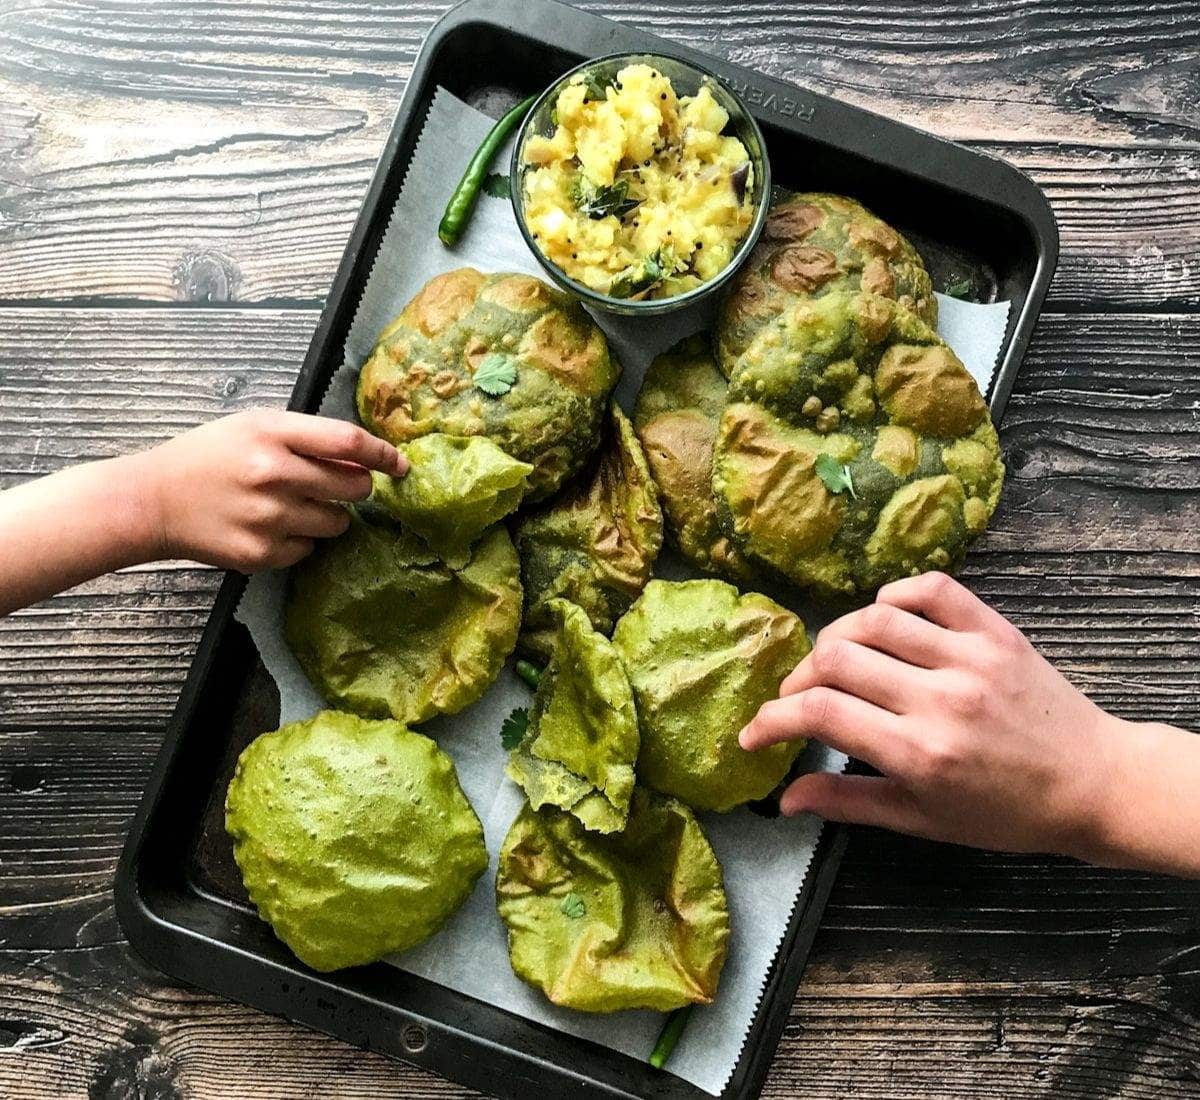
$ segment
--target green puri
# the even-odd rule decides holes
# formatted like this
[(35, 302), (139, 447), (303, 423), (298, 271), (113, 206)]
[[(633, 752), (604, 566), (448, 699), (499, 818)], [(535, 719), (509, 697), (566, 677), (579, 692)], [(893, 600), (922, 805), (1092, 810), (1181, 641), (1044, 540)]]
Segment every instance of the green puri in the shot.
[(779, 684), (809, 652), (811, 646), (799, 617), (757, 592), (742, 594), (722, 580), (652, 581), (614, 631), (613, 644), (625, 665), (640, 720), (641, 742), (637, 765), (638, 781), (701, 810), (725, 811), (767, 795), (779, 784), (804, 746), (804, 740), (785, 742), (751, 753), (740, 748), (738, 735), (764, 702), (777, 697)]
[(660, 494), (666, 530), (675, 549), (691, 564), (700, 570), (747, 582), (755, 580), (755, 568), (728, 536), (722, 524), (711, 482), (714, 443), (727, 396), (727, 383), (716, 367), (707, 337), (691, 336), (655, 358), (648, 369), (635, 403), (633, 422), (649, 468)]
[(971, 540), (984, 530), (997, 504), (1004, 477), (998, 438), (977, 384), (947, 344), (915, 314), (889, 298), (861, 292), (795, 300), (769, 328), (763, 328), (732, 365), (727, 401), (715, 440), (712, 483), (722, 524), (739, 550), (767, 572), (827, 597), (862, 597), (887, 582), (927, 570), (956, 568)]
[(581, 608), (563, 600), (552, 600), (547, 611), (559, 620), (552, 659), (539, 677), (524, 739), (510, 755), (506, 773), (522, 787), (535, 810), (548, 804), (573, 813), (588, 829), (608, 833), (624, 829), (635, 781), (634, 768), (639, 746), (638, 718), (629, 682), (621, 660), (609, 640), (594, 630)]
[(373, 471), (371, 502), (388, 513), (410, 531), (415, 532), (439, 558), (453, 567), (462, 568), (470, 558), (470, 548), (488, 528), (515, 510), (524, 496), (532, 467), (513, 458), (485, 436), (462, 437), (435, 433), (419, 438), (401, 448), (410, 465), (406, 474), (398, 478)]
[(594, 628), (609, 635), (619, 617), (640, 593), (650, 577), (663, 541), (663, 519), (657, 492), (641, 446), (626, 415), (614, 404), (610, 410), (601, 451), (586, 471), (543, 507), (523, 515), (513, 533), (520, 558), (525, 597), (525, 611), (519, 645), (525, 651), (546, 660), (553, 648), (558, 619), (548, 610), (550, 600), (565, 598), (585, 610)]
[(918, 253), (906, 238), (851, 198), (825, 193), (796, 193), (772, 205), (758, 244), (734, 279), (722, 304), (714, 333), (718, 366), (728, 378), (736, 361), (760, 332), (771, 327), (779, 315), (796, 299), (812, 299), (826, 294), (862, 291), (891, 299), (936, 328), (938, 308), (931, 280)]
[(432, 278), (383, 331), (359, 375), (356, 398), (359, 417), (370, 431), (400, 446), (435, 432), (453, 436), (485, 436), (516, 460), (532, 465), (528, 486), (531, 499), (545, 498), (584, 465), (597, 445), (606, 403), (621, 371), (601, 332), (577, 301), (530, 275), (504, 273), (487, 274), (463, 267)]
[(515, 973), (560, 1006), (588, 1012), (609, 1012), (634, 1008), (669, 1011), (690, 1003), (710, 1003), (715, 996), (731, 930), (720, 866), (694, 814), (680, 802), (639, 787), (634, 791), (625, 830), (607, 835), (590, 832), (573, 815), (548, 807), (538, 811), (527, 805), (519, 813), (502, 845), (496, 883), (497, 909), (508, 930), (510, 958)]
[(480, 538), (463, 568), (445, 565), (416, 535), (392, 523), (374, 521), (352, 509), (350, 528), (338, 538), (319, 542), (314, 552), (291, 570), (285, 612), (285, 636), (303, 671), (331, 705), (369, 717), (391, 717), (409, 724), (456, 712), (476, 701), (498, 675), (518, 636), (522, 599), (518, 559), (508, 533), (497, 525)]
[(415, 946), (431, 936), (466, 899), (488, 862), (481, 824), (462, 791), (452, 761), (432, 741), (391, 720), (366, 720), (344, 713), (326, 711), (257, 737), (241, 754), (227, 792), (225, 823), (249, 898), (280, 939), (305, 963), (320, 972), (365, 964)]

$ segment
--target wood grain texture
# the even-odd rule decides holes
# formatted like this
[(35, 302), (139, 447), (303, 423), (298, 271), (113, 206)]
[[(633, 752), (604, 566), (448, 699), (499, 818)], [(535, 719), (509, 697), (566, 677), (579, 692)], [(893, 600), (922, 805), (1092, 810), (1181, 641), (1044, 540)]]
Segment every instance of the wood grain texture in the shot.
[[(0, 299), (133, 300), (295, 304), (319, 302), (329, 285), (421, 40), (445, 5), (266, 0), (243, 4), (89, 2), (17, 6), (0, 16), (0, 240), (9, 262), (0, 267)], [(1200, 84), (1200, 4), (1030, 3), (1010, 13), (981, 10), (970, 2), (821, 4), (817, 5), (676, 3), (587, 5), (593, 10), (1006, 157), (1045, 186), (1060, 221), (1064, 248), (1053, 300), (1083, 306), (1112, 302), (1151, 310), (1189, 308), (1199, 299), (1200, 144), (1194, 107)], [(1169, 44), (1170, 59), (1146, 61)]]
[[(1195, 1018), (1160, 979), (1136, 983), (1078, 982), (1069, 986), (930, 982), (901, 990), (888, 984), (807, 983), (795, 1005), (763, 1096), (769, 1099), (845, 1097), (848, 1080), (858, 1096), (894, 1098), (931, 1096), (1093, 1099), (1102, 1096), (1180, 1100), (1194, 1096), (1200, 1076), (1200, 1039)], [(167, 985), (118, 945), (36, 956), (9, 951), (0, 960), (0, 1091), (7, 1095), (74, 1097), (300, 1097), (332, 1093), (340, 1098), (398, 1098), (428, 1100), (475, 1095), (435, 1077), (227, 1002)]]
[[(1200, 378), (1200, 2), (1043, 0), (981, 5), (971, 0), (823, 0), (786, 6), (767, 0), (605, 0), (584, 7), (1007, 157), (1044, 185), (1061, 223), (1064, 258), (1003, 426), (1010, 476), (995, 524), (967, 562), (968, 583), (1022, 626), (1071, 679), (1117, 713), (1200, 727)], [(0, 489), (80, 460), (118, 454), (240, 407), (284, 404), (421, 39), (447, 4), (374, 0), (0, 0)], [(104, 578), (0, 622), (0, 1096), (167, 1100), (215, 1097), (468, 1097), (446, 1081), (166, 980), (130, 954), (114, 918), (111, 888), (116, 859), (219, 582), (214, 570), (168, 562)], [(1065, 860), (983, 853), (856, 830), (764, 1095), (887, 1098), (1200, 1097), (1200, 884), (1098, 870)]]
[[(1200, 642), (1196, 630), (1200, 513), (1200, 379), (1192, 359), (1200, 337), (1200, 316), (1046, 315), (1017, 384), (1003, 431), (1010, 472), (1001, 510), (968, 561), (967, 576), (976, 589), (1024, 628), (1052, 659), (1102, 704), (1121, 713), (1200, 727)], [(105, 457), (157, 442), (200, 421), (255, 404), (284, 404), (317, 314), (303, 311), (12, 309), (0, 338), (0, 487), (87, 458)], [(174, 704), (218, 580), (213, 570), (173, 564), (106, 577), (0, 623), (0, 705), (0, 725), (93, 724), (98, 709), (110, 723), (164, 723)], [(88, 361), (87, 383), (80, 386), (78, 362)]]

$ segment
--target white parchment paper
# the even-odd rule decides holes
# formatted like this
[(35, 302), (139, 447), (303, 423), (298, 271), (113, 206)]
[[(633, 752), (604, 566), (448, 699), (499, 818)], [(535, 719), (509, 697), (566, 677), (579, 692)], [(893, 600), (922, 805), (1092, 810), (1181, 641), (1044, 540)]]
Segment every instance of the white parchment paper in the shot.
[[(524, 795), (504, 774), (505, 756), (498, 737), (502, 719), (516, 706), (528, 706), (531, 696), (509, 665), (482, 700), (464, 712), (421, 727), (454, 758), (463, 787), (483, 822), (491, 865), (464, 906), (440, 932), (423, 945), (391, 960), (396, 966), (483, 1001), (641, 1059), (648, 1056), (664, 1018), (660, 1014), (630, 1011), (600, 1017), (558, 1009), (511, 974), (505, 931), (495, 911), (493, 887), (498, 850)], [(509, 203), (483, 195), (459, 246), (447, 251), (435, 234), (448, 193), (493, 121), (440, 88), (434, 99), (347, 341), (344, 361), (319, 408), (323, 414), (353, 420), (356, 375), (381, 330), (430, 277), (459, 266), (544, 274), (520, 236)], [(733, 933), (716, 1003), (695, 1011), (670, 1063), (670, 1071), (714, 1095), (721, 1093), (735, 1067), (770, 967), (807, 874), (822, 824), (815, 817), (766, 819), (743, 809), (726, 815), (702, 814), (704, 828), (723, 866)], [(282, 723), (309, 717), (324, 705), (289, 651), (282, 634), (285, 574), (267, 573), (253, 577), (238, 610), (280, 692)], [(646, 320), (597, 316), (625, 368), (617, 398), (628, 412), (650, 359), (679, 339), (706, 326), (709, 319), (703, 309)], [(975, 305), (939, 295), (940, 330), (986, 393), (1007, 323), (1009, 304)], [(803, 760), (810, 770), (843, 770), (847, 758), (820, 745), (810, 745)], [(657, 573), (676, 578), (693, 575), (686, 564), (664, 555)], [(817, 609), (802, 603), (794, 606), (812, 630), (823, 624)]]

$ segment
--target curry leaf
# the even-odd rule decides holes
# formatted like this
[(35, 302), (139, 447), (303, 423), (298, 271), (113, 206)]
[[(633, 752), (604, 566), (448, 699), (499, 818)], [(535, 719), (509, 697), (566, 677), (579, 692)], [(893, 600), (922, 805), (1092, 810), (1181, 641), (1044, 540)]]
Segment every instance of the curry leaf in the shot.
[(586, 904), (583, 898), (575, 892), (571, 892), (564, 897), (560, 907), (562, 913), (571, 919), (581, 919), (586, 913)]
[(835, 458), (827, 454), (819, 454), (814, 465), (816, 472), (828, 490), (833, 493), (848, 492), (852, 499), (857, 499), (849, 466), (838, 462)]
[(490, 396), (500, 396), (508, 392), (516, 381), (517, 374), (516, 365), (511, 358), (503, 354), (494, 352), (483, 358), (474, 374), (474, 385)]
[(640, 205), (640, 200), (628, 196), (629, 185), (628, 180), (622, 179), (610, 185), (595, 185), (581, 175), (575, 179), (571, 189), (571, 198), (577, 209), (591, 219), (596, 220), (612, 215), (620, 219)]
[(491, 172), (485, 178), (482, 185), (483, 190), (489, 197), (506, 199), (511, 196), (510, 180), (508, 176), (497, 172)]
[(973, 284), (970, 278), (965, 277), (946, 283), (943, 293), (955, 298), (962, 299), (968, 298), (971, 294), (973, 290)]
[(627, 298), (646, 290), (660, 282), (675, 269), (675, 259), (673, 250), (663, 247), (643, 258), (641, 268), (625, 272), (615, 278), (610, 285), (609, 296), (617, 298)]
[(524, 737), (528, 729), (529, 717), (527, 708), (517, 707), (502, 722), (500, 735), (503, 748), (508, 751), (514, 751)]

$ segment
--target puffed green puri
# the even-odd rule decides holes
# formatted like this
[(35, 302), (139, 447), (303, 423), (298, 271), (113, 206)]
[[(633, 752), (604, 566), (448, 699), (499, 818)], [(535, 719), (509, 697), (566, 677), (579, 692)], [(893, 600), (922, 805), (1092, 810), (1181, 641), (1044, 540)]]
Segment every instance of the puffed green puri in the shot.
[(360, 373), (356, 393), (357, 413), (368, 430), (398, 445), (435, 432), (459, 436), (486, 436), (514, 458), (533, 466), (528, 485), (532, 500), (547, 496), (584, 465), (597, 444), (605, 405), (621, 371), (603, 335), (578, 301), (531, 276), (513, 273), (486, 273), (465, 267), (433, 277), (383, 331)]
[(539, 682), (525, 736), (510, 756), (506, 773), (524, 789), (533, 808), (552, 804), (575, 815), (587, 828), (606, 833), (620, 831), (625, 825), (635, 780), (634, 768), (639, 746), (638, 721), (631, 688), (623, 665), (610, 641), (592, 628), (585, 612), (565, 600), (552, 600), (547, 611), (559, 620), (553, 655)]
[(923, 320), (893, 300), (869, 293), (833, 293), (811, 300), (797, 300), (757, 335), (733, 365), (727, 403), (718, 425), (711, 480), (722, 524), (739, 550), (769, 573), (826, 597), (857, 598), (888, 582), (931, 569), (954, 570), (971, 541), (984, 531), (999, 501), (1004, 474), (998, 437), (976, 382), (951, 349)]
[(285, 636), (303, 670), (330, 704), (369, 717), (391, 717), (410, 724), (458, 711), (476, 701), (493, 682), (516, 643), (522, 600), (518, 560), (508, 533), (495, 526), (477, 542), (467, 564), (458, 570), (444, 564), (416, 535), (388, 521), (372, 520), (352, 509), (350, 529), (335, 539), (320, 541), (312, 554), (292, 569), (285, 611)]
[(935, 328), (939, 310), (929, 275), (919, 254), (905, 237), (853, 199), (829, 193), (797, 193), (772, 204), (758, 244), (732, 282), (720, 310), (715, 335), (717, 362), (724, 375), (731, 375), (737, 360), (758, 337), (772, 328), (778, 316), (798, 300), (809, 300), (832, 293), (866, 292), (894, 301)]
[(746, 802), (765, 797), (779, 784), (806, 743), (800, 739), (748, 753), (739, 746), (738, 735), (764, 702), (777, 697), (779, 685), (811, 649), (802, 620), (778, 604), (757, 592), (740, 595), (735, 587), (720, 580), (653, 581), (616, 627), (613, 640), (633, 687), (642, 735), (637, 767), (638, 782), (678, 798), (695, 809), (725, 812)]
[(319, 972), (365, 964), (415, 946), (436, 932), (466, 899), (488, 863), (481, 823), (461, 789), (452, 760), (429, 739), (392, 720), (367, 720), (335, 711), (326, 711), (257, 737), (241, 754), (227, 792), (225, 823), (249, 898), (280, 939), (306, 964)]
[(728, 384), (716, 366), (708, 339), (698, 335), (686, 338), (652, 360), (636, 400), (633, 423), (654, 481), (659, 488), (666, 529), (676, 550), (696, 568), (737, 581), (754, 582), (754, 567), (733, 543), (722, 526), (711, 482), (714, 443), (727, 398)]
[(538, 811), (526, 805), (516, 818), (501, 848), (496, 885), (498, 911), (508, 930), (510, 959), (516, 976), (541, 990), (556, 1005), (588, 1012), (609, 1012), (637, 1008), (669, 1011), (690, 1003), (712, 1002), (729, 945), (730, 923), (720, 864), (694, 815), (684, 804), (638, 787), (633, 793), (627, 826), (622, 832), (605, 835), (588, 832), (575, 816), (548, 807)]

